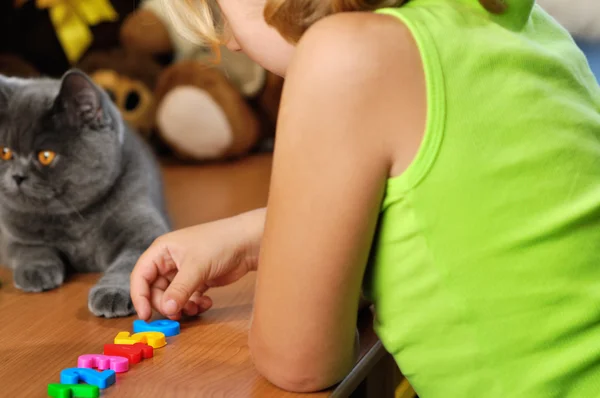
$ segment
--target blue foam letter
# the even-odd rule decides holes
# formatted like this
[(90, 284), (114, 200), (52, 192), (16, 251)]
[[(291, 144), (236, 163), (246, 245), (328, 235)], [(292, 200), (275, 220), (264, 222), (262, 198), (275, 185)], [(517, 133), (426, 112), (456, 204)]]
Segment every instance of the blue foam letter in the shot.
[(133, 323), (133, 329), (134, 333), (145, 332), (150, 332), (154, 331), (163, 333), (166, 337), (178, 335), (180, 332), (180, 326), (179, 322), (171, 320), (157, 320), (147, 323), (142, 320), (135, 320)]
[(100, 389), (104, 389), (116, 382), (115, 370), (106, 370), (99, 372), (93, 369), (83, 368), (68, 368), (61, 371), (60, 377), (61, 384), (77, 384), (81, 381), (99, 387)]

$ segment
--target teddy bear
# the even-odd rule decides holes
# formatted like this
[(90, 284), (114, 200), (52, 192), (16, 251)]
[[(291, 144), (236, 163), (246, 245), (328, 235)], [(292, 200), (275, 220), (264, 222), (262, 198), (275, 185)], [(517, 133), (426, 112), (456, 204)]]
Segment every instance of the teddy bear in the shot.
[[(237, 89), (228, 81), (222, 73), (197, 61), (178, 62), (164, 68), (149, 55), (122, 48), (109, 50), (92, 52), (78, 64), (78, 68), (86, 73), (107, 92), (120, 110), (124, 120), (149, 141), (160, 154), (172, 153), (185, 160), (204, 160), (218, 158), (226, 158), (245, 153), (248, 147), (258, 139), (258, 119)], [(189, 130), (189, 126), (208, 129), (208, 134), (193, 134), (187, 137), (184, 145), (168, 134), (172, 131)], [(212, 132), (228, 137), (228, 141), (219, 142), (211, 140)], [(198, 101), (197, 92), (202, 94)], [(196, 116), (199, 120), (189, 120)]]
[(156, 121), (160, 137), (181, 159), (205, 161), (210, 160), (223, 160), (243, 156), (252, 151), (261, 138), (261, 123), (257, 115), (236, 86), (219, 70), (195, 60), (184, 60), (175, 63), (166, 69), (158, 80), (155, 93), (157, 104)]
[(224, 45), (219, 48), (220, 61), (215, 64), (215, 54), (211, 48), (193, 43), (180, 35), (160, 0), (144, 0), (139, 7), (124, 20), (121, 32), (121, 43), (128, 50), (157, 57), (172, 52), (174, 61), (160, 75), (155, 93), (157, 130), (161, 138), (181, 158), (189, 160), (221, 160), (242, 156), (256, 149), (271, 149), (283, 83), (283, 79), (268, 72), (242, 53), (230, 51)]
[(586, 55), (591, 68), (600, 82), (600, 2), (597, 0), (538, 0), (538, 4), (568, 30), (573, 36), (579, 46)]
[(116, 47), (120, 45), (121, 26), (125, 18), (136, 9), (140, 0), (2, 0), (0, 4), (0, 56), (11, 55), (14, 66), (3, 65), (8, 69), (15, 70), (27, 63), (36, 72), (44, 76), (58, 77), (75, 64), (84, 56), (91, 51)]
[[(261, 124), (259, 116), (243, 95), (220, 70), (200, 61), (192, 60), (180, 61), (164, 67), (154, 60), (150, 55), (124, 48), (92, 52), (83, 58), (77, 67), (87, 74), (106, 91), (120, 110), (125, 121), (150, 142), (159, 155), (173, 155), (182, 160), (222, 160), (245, 155), (257, 144), (261, 135)], [(196, 130), (194, 134), (171, 136), (172, 132), (188, 132), (192, 129)], [(277, 101), (275, 97), (265, 99), (273, 102)]]

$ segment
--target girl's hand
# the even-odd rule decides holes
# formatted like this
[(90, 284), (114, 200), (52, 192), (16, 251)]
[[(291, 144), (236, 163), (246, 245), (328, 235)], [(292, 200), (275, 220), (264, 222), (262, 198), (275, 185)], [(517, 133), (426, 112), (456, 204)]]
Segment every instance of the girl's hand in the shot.
[(234, 217), (184, 229), (167, 234), (157, 239), (139, 259), (132, 272), (130, 285), (132, 301), (140, 319), (149, 320), (153, 308), (171, 319), (179, 319), (182, 313), (192, 316), (207, 310), (213, 305), (211, 299), (204, 295), (209, 288), (231, 284), (239, 279), (247, 273), (256, 269), (261, 238), (264, 224), (265, 210), (260, 209)]

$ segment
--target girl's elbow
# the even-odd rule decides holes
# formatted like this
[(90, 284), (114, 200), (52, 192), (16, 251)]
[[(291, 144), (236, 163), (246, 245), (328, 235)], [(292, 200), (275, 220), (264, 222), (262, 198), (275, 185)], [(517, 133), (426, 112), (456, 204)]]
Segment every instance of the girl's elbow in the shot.
[(259, 347), (255, 344), (250, 343), (250, 349), (253, 361), (257, 371), (271, 383), (280, 388), (287, 391), (297, 393), (308, 393), (321, 391), (329, 388), (340, 382), (351, 369), (325, 369), (322, 364), (329, 361), (321, 361), (317, 363), (307, 360), (287, 361), (275, 353), (269, 353), (267, 349)]
[(267, 379), (271, 383), (284, 390), (295, 393), (311, 393), (321, 391), (329, 388), (341, 381), (343, 375), (336, 376), (326, 372), (318, 372), (308, 367), (304, 368), (300, 368), (296, 366), (282, 366), (277, 364), (261, 363), (259, 361), (255, 366), (261, 375)]

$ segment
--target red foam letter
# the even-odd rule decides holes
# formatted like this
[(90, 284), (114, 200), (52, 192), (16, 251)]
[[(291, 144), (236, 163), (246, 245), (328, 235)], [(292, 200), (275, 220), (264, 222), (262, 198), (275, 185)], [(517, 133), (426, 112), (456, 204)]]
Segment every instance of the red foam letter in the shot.
[(140, 362), (143, 357), (145, 359), (153, 357), (153, 348), (146, 344), (141, 343), (137, 343), (132, 345), (112, 344), (104, 344), (104, 355), (117, 356), (124, 357), (128, 359), (131, 364), (135, 364)]

